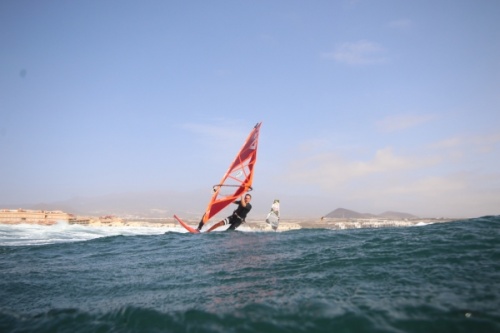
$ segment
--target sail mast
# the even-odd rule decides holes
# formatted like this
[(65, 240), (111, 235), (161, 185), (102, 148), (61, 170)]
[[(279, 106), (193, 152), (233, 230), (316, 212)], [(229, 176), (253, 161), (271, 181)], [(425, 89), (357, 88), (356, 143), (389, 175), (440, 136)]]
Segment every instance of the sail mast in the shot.
[(213, 193), (202, 219), (203, 224), (211, 219), (215, 215), (234, 201), (244, 193), (252, 189), (254, 169), (257, 158), (257, 152), (259, 133), (262, 122), (256, 124), (248, 136), (245, 142), (219, 183), (213, 186)]

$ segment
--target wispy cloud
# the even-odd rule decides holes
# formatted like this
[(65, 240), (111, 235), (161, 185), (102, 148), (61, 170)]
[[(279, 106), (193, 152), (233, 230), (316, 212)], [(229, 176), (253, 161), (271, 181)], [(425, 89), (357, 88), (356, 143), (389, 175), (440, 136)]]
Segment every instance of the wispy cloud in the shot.
[(477, 147), (479, 147), (480, 151), (486, 153), (493, 151), (496, 145), (500, 144), (500, 133), (491, 133), (493, 134), (489, 134), (479, 135), (474, 137), (470, 140), (472, 144), (473, 144)]
[(366, 183), (370, 191), (361, 193), (364, 200), (371, 200), (390, 207), (397, 205), (405, 210), (413, 211), (422, 216), (436, 216), (469, 217), (479, 216), (486, 213), (491, 214), (497, 213), (497, 210), (491, 207), (498, 207), (500, 201), (499, 173), (471, 172), (460, 171), (447, 173), (422, 176), (414, 180), (406, 179), (399, 184), (394, 183), (381, 187)]
[(312, 139), (304, 142), (299, 145), (298, 148), (299, 151), (308, 152), (314, 151), (319, 149), (323, 149), (328, 146), (329, 142), (327, 139)]
[[(422, 142), (422, 147), (407, 148), (403, 154), (389, 147), (371, 151), (366, 156), (366, 151), (348, 152), (340, 150), (318, 153), (324, 149), (329, 150), (331, 146), (318, 142), (308, 142), (305, 146), (310, 149), (297, 149), (298, 158), (285, 168), (284, 184), (327, 196), (329, 201), (328, 205), (353, 209), (360, 206), (363, 211), (374, 212), (392, 209), (403, 211), (422, 216), (472, 217), (482, 214), (498, 214), (497, 208), (500, 203), (500, 174), (496, 168), (500, 149), (500, 133), (457, 134), (433, 143)], [(416, 121), (408, 122), (413, 124), (422, 122)]]
[(219, 120), (220, 125), (216, 125), (205, 123), (185, 123), (180, 125), (182, 129), (190, 133), (193, 140), (198, 144), (210, 148), (211, 154), (214, 155), (220, 153), (226, 156), (228, 151), (232, 151), (236, 154), (238, 148), (243, 142), (246, 136), (247, 131), (249, 132), (252, 128), (243, 128), (240, 124), (233, 121), (229, 121), (222, 119)]
[(214, 125), (203, 123), (184, 123), (180, 127), (194, 134), (204, 138), (210, 138), (227, 140), (236, 138), (241, 136), (242, 131), (236, 129), (240, 127), (233, 123), (228, 123), (221, 119), (220, 125)]
[(399, 115), (386, 117), (386, 118), (377, 122), (376, 125), (379, 130), (385, 132), (392, 132), (399, 131), (420, 125), (429, 121), (436, 117), (432, 115), (418, 115), (408, 114), (406, 115)]
[(436, 197), (442, 196), (449, 192), (464, 190), (467, 186), (464, 175), (451, 175), (446, 177), (440, 176), (429, 176), (417, 179), (416, 181), (404, 182), (406, 183), (387, 187), (385, 192), (388, 193), (403, 195), (417, 194), (422, 195)]
[(366, 65), (383, 63), (387, 61), (386, 52), (384, 48), (377, 43), (364, 40), (355, 42), (345, 43), (337, 46), (334, 51), (322, 53), (322, 57), (328, 59), (332, 59), (338, 62), (353, 65)]
[(460, 154), (464, 154), (466, 152), (481, 153), (485, 153), (487, 154), (493, 152), (498, 145), (500, 145), (500, 133), (490, 133), (486, 134), (475, 135), (465, 136), (456, 136), (444, 139), (440, 141), (430, 144), (430, 148), (438, 150), (447, 151), (453, 150), (463, 152)]
[(403, 172), (433, 165), (439, 162), (439, 158), (431, 156), (418, 158), (409, 156), (399, 156), (395, 154), (391, 148), (385, 148), (376, 151), (372, 159), (364, 161), (362, 160), (348, 160), (337, 154), (333, 153), (325, 153), (302, 158), (290, 167), (288, 175), (291, 182), (314, 184), (326, 189), (331, 188), (337, 188), (346, 184), (352, 181), (359, 181), (373, 175), (391, 175), (398, 172)]
[(431, 148), (438, 149), (446, 149), (458, 147), (462, 142), (463, 141), (461, 138), (457, 137), (452, 137), (430, 144)]
[(404, 18), (400, 19), (399, 19), (391, 21), (387, 25), (391, 28), (402, 30), (408, 29), (412, 27), (413, 26), (413, 22), (409, 19)]

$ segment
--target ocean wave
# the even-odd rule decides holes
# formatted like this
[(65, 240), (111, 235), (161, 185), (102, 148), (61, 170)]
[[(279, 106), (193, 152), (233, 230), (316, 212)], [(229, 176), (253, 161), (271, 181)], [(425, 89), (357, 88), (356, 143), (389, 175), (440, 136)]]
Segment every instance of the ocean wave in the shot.
[(96, 238), (78, 242), (62, 242), (40, 246), (0, 246), (0, 332), (11, 332), (292, 332), (500, 332), (500, 217), (484, 217), (476, 219), (435, 224), (419, 228), (352, 229), (346, 230), (307, 229), (280, 233), (225, 232), (193, 235), (186, 233), (167, 232), (160, 234), (111, 235), (99, 234)]
[(86, 241), (98, 238), (121, 235), (125, 236), (152, 235), (162, 234), (171, 230), (174, 228), (162, 227), (101, 227), (85, 226), (63, 222), (59, 222), (58, 224), (49, 226), (30, 224), (20, 224), (10, 225), (0, 224), (0, 246), (22, 246), (43, 245), (70, 242), (75, 242)]
[(55, 309), (32, 315), (21, 315), (0, 309), (0, 331), (5, 332), (58, 332), (62, 333), (111, 332), (231, 332), (263, 333), (268, 332), (416, 332), (500, 332), (500, 325), (494, 317), (465, 309), (448, 310), (428, 305), (417, 307), (403, 306), (396, 311), (388, 311), (377, 309), (368, 309), (347, 304), (338, 304), (312, 300), (314, 301), (303, 301), (291, 307), (274, 306), (265, 304), (254, 304), (229, 312), (216, 313), (195, 309), (172, 312), (164, 312), (153, 309), (129, 306), (101, 313), (83, 311), (75, 308)]

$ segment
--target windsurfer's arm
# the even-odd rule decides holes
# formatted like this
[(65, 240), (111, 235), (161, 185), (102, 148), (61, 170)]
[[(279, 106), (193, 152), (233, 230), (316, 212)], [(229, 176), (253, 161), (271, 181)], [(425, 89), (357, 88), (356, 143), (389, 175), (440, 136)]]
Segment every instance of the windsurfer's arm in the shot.
[(244, 200), (244, 196), (242, 196), (239, 202), (240, 202), (240, 203), (242, 207), (246, 207), (247, 205), (246, 201)]

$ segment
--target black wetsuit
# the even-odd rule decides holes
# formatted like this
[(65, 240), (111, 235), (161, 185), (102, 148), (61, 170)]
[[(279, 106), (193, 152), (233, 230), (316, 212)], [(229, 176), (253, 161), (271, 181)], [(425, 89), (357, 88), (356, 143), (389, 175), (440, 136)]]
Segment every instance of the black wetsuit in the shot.
[(247, 203), (245, 207), (241, 204), (241, 200), (238, 200), (233, 203), (238, 205), (238, 206), (231, 216), (228, 217), (224, 220), (225, 224), (229, 224), (230, 225), (228, 229), (226, 230), (234, 230), (237, 228), (244, 222), (247, 215), (250, 211), (252, 208), (251, 203)]

